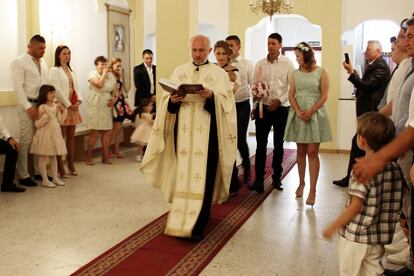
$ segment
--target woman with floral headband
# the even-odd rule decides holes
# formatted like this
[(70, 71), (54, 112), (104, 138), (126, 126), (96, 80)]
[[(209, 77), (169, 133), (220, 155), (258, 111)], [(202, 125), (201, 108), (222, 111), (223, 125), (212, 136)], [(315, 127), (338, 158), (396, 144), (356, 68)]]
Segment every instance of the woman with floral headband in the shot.
[(322, 68), (317, 66), (312, 48), (306, 42), (300, 42), (294, 49), (299, 68), (292, 73), (289, 94), (289, 100), (292, 107), (289, 112), (285, 134), (284, 141), (292, 141), (297, 143), (297, 160), (300, 183), (296, 191), (296, 197), (302, 197), (305, 183), (306, 155), (308, 158), (309, 165), (310, 187), (309, 194), (305, 204), (314, 206), (316, 194), (316, 187), (319, 171), (319, 159), (318, 154), (320, 142), (327, 142), (332, 140), (330, 126), (327, 112), (324, 106), (328, 96), (329, 81), (326, 71)]

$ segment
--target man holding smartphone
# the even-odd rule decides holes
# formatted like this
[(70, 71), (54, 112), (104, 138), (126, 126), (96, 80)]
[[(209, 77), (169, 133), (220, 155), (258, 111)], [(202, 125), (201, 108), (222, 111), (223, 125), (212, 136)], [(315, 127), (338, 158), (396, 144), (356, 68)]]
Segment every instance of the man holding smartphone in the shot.
[[(356, 89), (355, 95), (356, 99), (356, 113), (357, 117), (369, 111), (377, 111), (377, 107), (383, 95), (389, 80), (390, 71), (388, 66), (382, 57), (382, 47), (379, 41), (375, 40), (372, 40), (367, 43), (365, 54), (367, 64), (362, 78), (359, 77), (357, 72), (354, 69), (350, 61), (344, 61), (343, 66), (347, 73), (350, 75), (348, 79), (354, 86)], [(359, 149), (356, 142), (356, 134), (352, 140), (352, 144), (347, 174), (343, 179), (333, 181), (333, 184), (342, 187), (348, 186), (349, 178), (352, 167), (355, 162), (355, 158), (361, 157), (365, 155), (365, 152)]]
[(345, 58), (345, 63), (348, 64), (350, 63), (350, 61), (348, 53), (346, 53), (344, 54)]

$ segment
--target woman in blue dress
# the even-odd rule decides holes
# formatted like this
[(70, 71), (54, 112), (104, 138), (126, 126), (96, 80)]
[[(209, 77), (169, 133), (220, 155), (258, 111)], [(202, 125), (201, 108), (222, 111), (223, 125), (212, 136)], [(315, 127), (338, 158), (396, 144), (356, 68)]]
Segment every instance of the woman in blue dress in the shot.
[(294, 48), (297, 62), (300, 68), (294, 71), (291, 80), (289, 94), (289, 100), (291, 104), (285, 131), (285, 141), (297, 142), (297, 160), (300, 182), (296, 192), (296, 197), (302, 197), (305, 184), (306, 156), (308, 158), (309, 166), (310, 188), (308, 197), (306, 201), (306, 205), (314, 205), (316, 194), (316, 187), (319, 171), (319, 160), (318, 153), (320, 143), (327, 142), (332, 140), (330, 126), (328, 116), (324, 104), (328, 97), (329, 82), (326, 71), (322, 68), (317, 66), (312, 48), (306, 42), (301, 42)]

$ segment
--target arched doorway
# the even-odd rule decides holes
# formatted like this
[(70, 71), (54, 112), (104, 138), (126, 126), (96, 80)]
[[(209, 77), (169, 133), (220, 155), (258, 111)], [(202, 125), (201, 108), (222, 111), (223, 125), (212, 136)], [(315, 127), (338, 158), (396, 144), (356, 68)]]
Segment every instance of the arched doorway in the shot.
[[(382, 45), (384, 58), (388, 63), (392, 70), (395, 66), (390, 59), (390, 51), (391, 49), (390, 36), (396, 36), (399, 30), (399, 25), (393, 21), (387, 20), (368, 20), (357, 25), (354, 29), (344, 32), (341, 37), (342, 45), (342, 53), (348, 53), (353, 66), (360, 76), (362, 76), (365, 66), (364, 50), (365, 51), (368, 40), (378, 40)], [(349, 76), (345, 71), (341, 70), (339, 98), (337, 138), (338, 137), (337, 145), (339, 149), (349, 150), (351, 146), (351, 141), (356, 129), (356, 122), (355, 99), (353, 95), (354, 89), (353, 85), (347, 80)]]
[[(303, 41), (307, 42), (313, 47), (317, 64), (321, 66), (322, 58), (322, 34), (321, 27), (312, 23), (304, 17), (299, 15), (274, 15), (271, 22), (267, 16), (261, 20), (255, 25), (247, 29), (245, 35), (245, 57), (255, 63), (267, 56), (267, 39), (270, 34), (276, 32), (280, 34), (283, 37), (282, 46), (283, 44), (282, 53), (291, 59), (296, 68), (298, 68), (293, 48), (299, 43)], [(255, 134), (255, 126), (254, 121), (250, 121), (249, 128), (249, 134)]]
[(305, 17), (298, 15), (274, 15), (271, 22), (268, 17), (266, 17), (259, 21), (256, 25), (251, 27), (246, 30), (245, 49), (245, 57), (255, 63), (267, 55), (267, 38), (269, 34), (276, 32), (280, 34), (283, 38), (283, 52), (296, 64), (293, 51), (292, 51), (295, 46), (302, 41), (309, 42), (316, 51), (315, 54), (317, 59), (317, 63), (321, 64), (322, 36), (322, 32), (320, 26), (310, 23)]

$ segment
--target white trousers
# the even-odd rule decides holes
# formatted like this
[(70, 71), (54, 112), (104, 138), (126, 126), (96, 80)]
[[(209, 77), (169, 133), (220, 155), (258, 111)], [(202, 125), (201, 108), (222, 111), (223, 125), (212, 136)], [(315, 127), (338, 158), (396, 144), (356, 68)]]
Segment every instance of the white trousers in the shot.
[[(26, 178), (30, 176), (28, 168), (28, 157), (30, 148), (33, 138), (35, 132), (35, 128), (34, 121), (29, 117), (27, 113), (22, 107), (18, 107), (18, 113), (20, 133), (19, 142), (20, 147), (19, 150), (17, 164), (17, 171), (20, 179)], [(37, 158), (35, 158), (34, 163), (35, 171), (38, 171)]]
[[(403, 156), (398, 159), (398, 163), (402, 169), (404, 175), (407, 182), (407, 186), (403, 188), (403, 199), (402, 212), (406, 217), (408, 225), (411, 229), (411, 207), (412, 209), (411, 202), (411, 190), (413, 187), (411, 183), (410, 176), (410, 170), (413, 164), (413, 151), (408, 151)], [(411, 270), (414, 270), (414, 260), (413, 256), (410, 250), (410, 257), (408, 265)], [(409, 237), (410, 248), (414, 245), (413, 241)], [(412, 228), (410, 231), (414, 231)]]
[(354, 242), (346, 239), (339, 235), (338, 246), (339, 256), (339, 260), (340, 276), (372, 276), (383, 275), (383, 268), (381, 264), (381, 260), (384, 254), (384, 245), (374, 245), (359, 243)]

